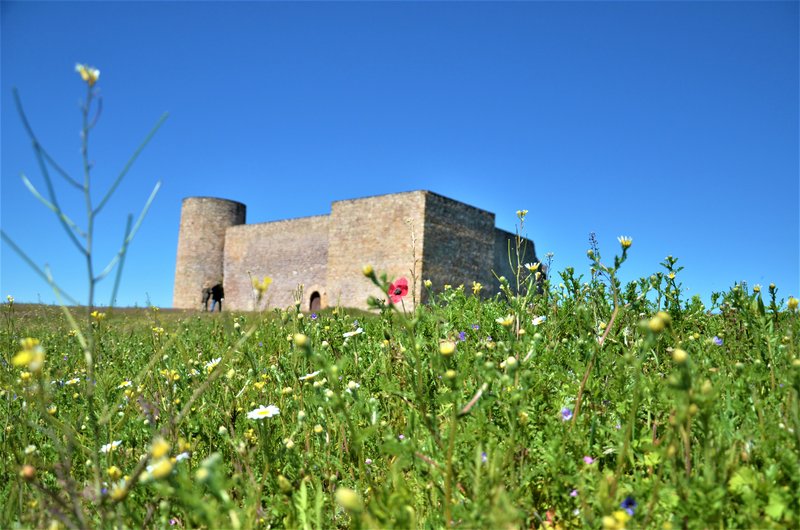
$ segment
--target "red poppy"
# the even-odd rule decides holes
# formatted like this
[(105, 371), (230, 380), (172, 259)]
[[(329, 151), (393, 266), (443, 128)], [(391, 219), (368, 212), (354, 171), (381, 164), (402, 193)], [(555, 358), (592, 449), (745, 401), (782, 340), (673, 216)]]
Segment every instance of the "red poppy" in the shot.
[(388, 294), (392, 303), (396, 303), (400, 302), (402, 298), (408, 294), (408, 282), (406, 278), (402, 277), (397, 280), (393, 284), (391, 282), (388, 290)]

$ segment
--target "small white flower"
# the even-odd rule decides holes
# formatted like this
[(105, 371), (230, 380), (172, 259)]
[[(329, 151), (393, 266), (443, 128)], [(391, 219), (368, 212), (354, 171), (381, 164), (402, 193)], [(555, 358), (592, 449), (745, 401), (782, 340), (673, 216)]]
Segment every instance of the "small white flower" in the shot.
[(183, 452), (175, 456), (176, 461), (180, 461), (185, 460), (190, 458), (190, 456), (188, 452)]
[(546, 321), (546, 316), (537, 316), (532, 319), (532, 325), (537, 326), (541, 324)]
[(122, 444), (122, 443), (121, 439), (117, 441), (112, 441), (111, 443), (103, 445), (100, 450), (103, 453), (108, 453), (112, 451)]
[(261, 406), (247, 413), (247, 417), (250, 419), (259, 420), (265, 418), (271, 418), (278, 415), (280, 411), (278, 407), (274, 405), (270, 405), (266, 407)]
[(318, 370), (316, 371), (299, 377), (299, 380), (302, 381), (312, 379), (318, 375), (318, 374), (322, 371)]
[(64, 385), (72, 385), (76, 384), (80, 382), (80, 379), (78, 378), (72, 378), (64, 383)]
[(221, 357), (218, 357), (213, 359), (205, 364), (205, 368), (207, 372), (211, 372), (221, 361)]
[(120, 383), (117, 387), (119, 389), (125, 388), (126, 387), (130, 387), (132, 386), (132, 382), (129, 380), (124, 380), (124, 381)]
[(29, 455), (35, 452), (36, 452), (37, 448), (36, 446), (31, 444), (32, 445), (29, 445), (25, 448), (24, 453), (27, 455)]
[(347, 338), (363, 333), (363, 328), (359, 327), (354, 331), (347, 332), (343, 334), (343, 338)]

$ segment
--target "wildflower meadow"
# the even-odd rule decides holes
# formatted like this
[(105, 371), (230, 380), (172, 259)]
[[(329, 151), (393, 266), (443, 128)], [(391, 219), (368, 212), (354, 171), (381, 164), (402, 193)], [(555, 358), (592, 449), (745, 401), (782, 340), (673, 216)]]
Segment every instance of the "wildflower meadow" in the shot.
[[(361, 272), (375, 284), (368, 313), (337, 306), (310, 315), (299, 311), (300, 304), (272, 311), (207, 313), (161, 309), (121, 309), (65, 305), (61, 307), (16, 304), (11, 293), (0, 309), (2, 451), (0, 455), (0, 528), (606, 528), (787, 528), (800, 526), (800, 317), (797, 298), (783, 296), (778, 287), (737, 285), (711, 296), (711, 304), (683, 297), (679, 259), (669, 256), (649, 276), (623, 284), (617, 276), (636, 244), (623, 236), (609, 258), (590, 240), (589, 275), (550, 270), (547, 263), (529, 262), (520, 247), (508, 249), (515, 277), (499, 279), (499, 292), (478, 283), (449, 286), (424, 284), (428, 301), (411, 309), (404, 304), (414, 293), (407, 277), (390, 278), (367, 264)], [(41, 198), (91, 259), (91, 207), (88, 232), (63, 215), (56, 200)], [(127, 224), (123, 248), (108, 269), (89, 269), (90, 289), (122, 261), (137, 223)], [(87, 113), (99, 71), (77, 69), (88, 89)], [(270, 297), (270, 278), (252, 279), (256, 298)], [(54, 164), (42, 147), (37, 153), (46, 168)], [(40, 274), (60, 293), (48, 269)], [(523, 233), (526, 211), (519, 211), (519, 232)]]

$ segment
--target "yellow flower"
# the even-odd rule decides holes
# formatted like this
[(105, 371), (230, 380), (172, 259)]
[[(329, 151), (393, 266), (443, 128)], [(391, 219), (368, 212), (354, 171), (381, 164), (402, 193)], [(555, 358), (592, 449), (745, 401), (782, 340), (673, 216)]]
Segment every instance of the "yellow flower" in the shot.
[(424, 282), (424, 286), (427, 288), (429, 288), (432, 286), (432, 282), (430, 279), (426, 279)]
[(103, 312), (99, 312), (96, 310), (89, 315), (96, 320), (102, 320), (106, 318), (106, 314)]
[(367, 277), (372, 277), (374, 274), (374, 270), (372, 266), (373, 265), (367, 264), (363, 266), (362, 271), (363, 275)]
[(537, 263), (527, 263), (525, 264), (525, 268), (532, 272), (532, 273), (537, 271), (540, 266), (540, 262), (535, 262)]
[(632, 243), (632, 238), (631, 238), (627, 236), (620, 236), (619, 235), (618, 240), (621, 245), (622, 249), (625, 250), (631, 247)]
[(17, 367), (26, 367), (33, 372), (38, 372), (42, 367), (44, 360), (44, 352), (40, 344), (38, 339), (32, 338), (25, 338), (20, 341), (22, 348), (12, 359), (12, 364)]
[(513, 316), (509, 314), (504, 317), (500, 317), (496, 319), (496, 322), (500, 324), (505, 327), (508, 327), (512, 325), (514, 321), (514, 317)]
[(472, 291), (474, 295), (478, 295), (483, 288), (482, 284), (474, 281), (472, 285)]
[(112, 480), (116, 480), (120, 478), (122, 475), (121, 471), (117, 466), (113, 465), (106, 469), (107, 473), (107, 474)]
[(127, 493), (126, 481), (122, 480), (114, 484), (110, 490), (109, 495), (114, 501), (120, 501), (126, 497)]
[(169, 443), (160, 436), (153, 441), (150, 452), (152, 457), (155, 459), (160, 459), (166, 455), (167, 455), (171, 447)]
[(253, 288), (256, 292), (259, 297), (263, 296), (271, 284), (273, 280), (268, 276), (264, 276), (260, 282), (257, 278), (253, 278), (252, 281)]
[(444, 341), (440, 343), (440, 353), (445, 356), (448, 356), (453, 354), (456, 348), (455, 342), (447, 340), (449, 341)]
[(173, 463), (167, 458), (162, 458), (152, 465), (148, 471), (154, 479), (160, 479), (168, 476), (171, 472), (173, 467)]
[(86, 82), (90, 87), (94, 85), (97, 81), (99, 79), (100, 73), (99, 69), (94, 68), (87, 65), (78, 63), (75, 68), (80, 75), (84, 82)]
[(787, 303), (789, 311), (793, 311), (797, 310), (798, 306), (799, 303), (797, 298), (791, 297), (790, 296)]

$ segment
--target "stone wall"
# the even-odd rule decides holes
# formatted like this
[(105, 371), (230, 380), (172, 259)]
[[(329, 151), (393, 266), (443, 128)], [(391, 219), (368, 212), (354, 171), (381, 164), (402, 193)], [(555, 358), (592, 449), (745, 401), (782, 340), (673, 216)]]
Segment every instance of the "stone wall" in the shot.
[(329, 216), (315, 216), (302, 218), (234, 227), (227, 230), (224, 253), (225, 295), (226, 309), (239, 310), (255, 310), (251, 277), (261, 278), (268, 276), (274, 279), (260, 307), (288, 307), (294, 303), (293, 293), (300, 283), (304, 285), (303, 299), (301, 309), (308, 312), (310, 296), (314, 291), (319, 292), (323, 308), (328, 305), (328, 294), (325, 288), (327, 272)]
[(463, 283), (468, 293), (474, 280), (488, 287), (491, 283), (495, 241), (494, 236), (494, 214), (453, 200), (431, 192), (426, 192), (422, 270), (423, 278), (431, 280), (434, 291), (442, 290), (444, 284), (450, 284), (455, 287)]
[[(366, 299), (370, 295), (386, 299), (387, 295), (379, 291), (361, 272), (364, 264), (371, 264), (377, 273), (386, 273), (390, 280), (405, 276), (409, 282), (409, 288), (418, 294), (422, 285), (421, 267), (425, 201), (426, 191), (409, 192), (333, 202), (330, 219), (327, 283), (329, 304), (366, 309)], [(411, 292), (404, 301), (407, 308), (413, 307), (413, 296)], [(417, 238), (416, 247), (412, 244), (412, 226)], [(416, 284), (412, 280), (411, 270), (416, 270)]]
[(246, 208), (244, 204), (228, 200), (205, 197), (191, 197), (183, 200), (182, 205), (177, 254), (173, 299), (173, 308), (200, 309), (201, 305), (203, 287), (223, 280), (224, 269), (223, 256), (226, 229), (232, 226), (245, 224)]
[[(422, 287), (423, 280), (430, 279), (436, 292), (446, 284), (457, 286), (463, 283), (468, 293), (474, 280), (484, 284), (484, 295), (493, 296), (500, 287), (493, 273), (508, 278), (513, 284), (514, 272), (508, 261), (508, 248), (515, 249), (515, 234), (495, 228), (495, 214), (427, 191), (408, 192), (332, 202), (331, 214), (244, 226), (245, 206), (238, 202), (202, 197), (187, 198), (183, 201), (176, 268), (173, 306), (177, 308), (200, 308), (202, 285), (224, 279), (225, 309), (248, 310), (292, 306), (299, 283), (304, 285), (301, 309), (308, 312), (312, 293), (319, 293), (322, 308), (336, 305), (366, 309), (369, 295), (385, 299), (388, 297), (362, 275), (362, 265), (371, 264), (377, 273), (385, 273), (390, 280), (407, 277), (411, 291), (404, 301), (408, 309), (427, 299), (427, 290)], [(264, 300), (256, 308), (251, 279), (268, 276), (274, 279)], [(533, 241), (524, 239), (526, 249), (521, 263), (537, 262)]]

